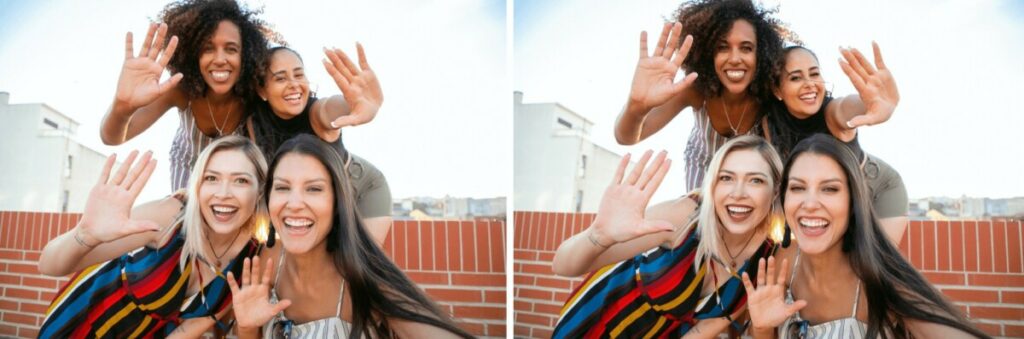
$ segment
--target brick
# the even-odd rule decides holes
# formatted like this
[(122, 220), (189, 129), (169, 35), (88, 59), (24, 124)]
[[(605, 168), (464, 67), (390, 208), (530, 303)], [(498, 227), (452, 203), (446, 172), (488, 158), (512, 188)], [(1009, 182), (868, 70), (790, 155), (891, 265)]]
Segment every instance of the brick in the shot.
[(461, 228), (458, 221), (447, 221), (446, 224), (447, 231), (448, 257), (448, 267), (449, 271), (459, 271), (463, 269), (460, 259), (462, 255), (460, 246)]
[(965, 281), (964, 274), (960, 273), (953, 273), (931, 272), (921, 272), (928, 281), (933, 284), (940, 285), (964, 285)]
[(540, 290), (529, 288), (518, 288), (517, 298), (532, 299), (536, 300), (551, 301), (553, 300), (553, 292), (549, 291)]
[(450, 245), (447, 241), (447, 235), (446, 237), (447, 229), (446, 222), (432, 222), (433, 241), (435, 257), (434, 264), (434, 270), (447, 271), (448, 269), (448, 249)]
[(5, 297), (25, 299), (34, 300), (39, 300), (39, 292), (37, 291), (19, 288), (11, 287), (6, 287), (4, 290), (4, 295)]
[(920, 222), (911, 222), (908, 236), (910, 244), (910, 259), (913, 266), (917, 268), (921, 268), (923, 264), (923, 239), (922, 226)]
[(942, 293), (954, 301), (963, 302), (979, 302), (992, 303), (999, 302), (999, 293), (996, 291), (979, 290), (967, 289), (942, 289)]
[(452, 284), (459, 286), (472, 286), (476, 287), (485, 286), (495, 286), (504, 287), (506, 283), (505, 275), (501, 274), (485, 274), (463, 273), (452, 273)]
[(993, 271), (1005, 273), (1008, 272), (1008, 253), (1006, 252), (1007, 242), (1006, 236), (1007, 238), (1006, 221), (997, 221), (993, 223), (993, 250), (994, 256)]
[(506, 337), (507, 327), (503, 324), (486, 324), (485, 335), (495, 337)]
[(1008, 337), (1024, 337), (1024, 326), (1018, 325), (1004, 324), (1004, 335)]
[(965, 242), (964, 240), (965, 248), (965, 265), (966, 271), (978, 271), (979, 267), (979, 245), (977, 231), (977, 223), (973, 221), (964, 222)]
[(513, 282), (514, 286), (533, 286), (536, 278), (532, 276), (528, 276), (520, 274), (516, 274), (515, 276), (514, 274)]
[(19, 303), (14, 301), (4, 299), (0, 299), (0, 311), (16, 311), (20, 310)]
[(1024, 307), (1000, 307), (978, 306), (970, 306), (971, 317), (975, 319), (993, 319), (1012, 320), (1019, 321), (1020, 319), (1024, 319)]
[(522, 273), (526, 273), (551, 276), (554, 275), (550, 264), (546, 265), (538, 264), (529, 264), (523, 263), (525, 264), (521, 264)]
[(978, 225), (979, 254), (979, 271), (984, 272), (994, 272), (993, 267), (993, 257), (992, 245), (993, 241), (992, 224), (988, 222), (979, 222)]
[(514, 260), (536, 261), (538, 252), (536, 251), (523, 250), (516, 249), (514, 252)]
[(7, 271), (9, 272), (23, 274), (42, 275), (38, 270), (38, 266), (29, 264), (9, 263), (7, 266)]
[(30, 338), (37, 338), (38, 336), (38, 330), (34, 328), (19, 327), (18, 331), (18, 335), (19, 337)]
[(395, 222), (392, 227), (392, 232), (395, 237), (393, 251), (395, 264), (404, 270), (408, 268), (408, 253), (407, 242), (408, 242), (406, 233), (408, 228), (408, 221), (403, 221), (401, 222)]
[(432, 297), (434, 300), (450, 302), (473, 302), (478, 303), (484, 301), (480, 291), (457, 289), (427, 288), (426, 291), (428, 295)]
[(419, 221), (411, 221), (406, 228), (405, 240), (406, 242), (406, 269), (419, 270), (422, 268), (420, 258), (421, 254), (420, 250), (419, 225)]
[(53, 300), (56, 296), (56, 292), (40, 292), (40, 295), (39, 300), (48, 302)]
[(555, 288), (565, 290), (570, 290), (571, 286), (571, 282), (569, 280), (553, 278), (541, 277), (537, 277), (536, 286), (543, 287)]
[(433, 241), (433, 223), (425, 221), (420, 223), (419, 234), (419, 245), (421, 249), (420, 254), (421, 264), (421, 268), (425, 270), (435, 270), (435, 251)]
[(506, 262), (505, 258), (506, 254), (505, 222), (491, 222), (489, 226), (490, 234), (490, 246), (491, 272), (498, 272), (503, 273), (507, 270), (505, 268)]
[[(551, 338), (553, 333), (553, 331), (551, 330), (539, 328), (533, 328), (532, 331), (532, 335), (537, 338)], [(554, 325), (551, 325), (552, 329)]]
[(951, 240), (952, 244), (949, 250), (951, 253), (951, 259), (952, 261), (951, 270), (956, 271), (963, 271), (965, 266), (964, 265), (965, 260), (964, 251), (964, 227), (962, 222), (958, 221), (950, 222), (951, 228)]
[(997, 324), (985, 323), (978, 323), (974, 323), (974, 326), (981, 330), (987, 334), (994, 336), (1002, 336), (1001, 326)]
[(485, 335), (484, 325), (479, 323), (467, 322), (460, 322), (456, 325), (462, 329), (476, 336)]
[(447, 273), (426, 272), (418, 271), (406, 271), (405, 274), (418, 284), (449, 285), (449, 278)]
[(968, 284), (974, 286), (985, 286), (1008, 287), (1019, 287), (1024, 286), (1024, 275), (991, 274), (977, 273), (977, 274), (968, 274)]
[(56, 289), (58, 286), (57, 280), (52, 278), (40, 278), (26, 276), (22, 278), (22, 284), (25, 286), (36, 287), (50, 289)]
[(533, 303), (520, 300), (515, 300), (513, 303), (513, 308), (516, 314), (520, 313), (521, 312), (531, 312), (533, 309)]
[(26, 313), (30, 313), (37, 314), (41, 316), (44, 316), (49, 306), (48, 304), (36, 303), (22, 302), (20, 305), (20, 311)]
[(555, 252), (549, 251), (545, 251), (543, 252), (539, 252), (538, 255), (538, 260), (541, 261), (549, 263), (553, 262), (553, 260)]
[(34, 262), (38, 262), (41, 254), (41, 252), (37, 251), (28, 251), (24, 252), (24, 260)]
[(555, 317), (559, 317), (563, 306), (564, 305), (558, 304), (541, 303), (539, 302), (534, 304), (534, 312), (537, 313), (547, 314)]
[(552, 327), (554, 324), (555, 319), (549, 316), (545, 316), (541, 315), (525, 313), (518, 313), (515, 320), (517, 324), (531, 324)]
[(477, 260), (476, 261), (476, 272), (492, 272), (491, 265), (491, 258), (492, 254), (490, 237), (491, 238), (489, 223), (488, 221), (476, 221), (473, 227), (476, 234), (474, 244), (476, 247)]
[(484, 303), (491, 303), (504, 305), (507, 304), (506, 290), (483, 290), (484, 296)]
[(937, 270), (937, 247), (936, 222), (924, 222), (923, 231), (923, 247), (924, 247), (922, 264), (921, 268), (925, 270)]
[(1004, 290), (1000, 291), (1001, 295), (1001, 302), (1005, 304), (1024, 304), (1024, 292), (1018, 291), (1011, 291)]
[(5, 250), (0, 250), (0, 259), (13, 260), (22, 260), (23, 258), (23, 251)]
[(949, 222), (941, 221), (936, 224), (937, 236), (938, 240), (937, 243), (937, 270), (946, 271), (950, 270), (951, 262), (949, 252), (950, 245), (949, 226), (950, 228)]
[(20, 285), (21, 283), (21, 276), (19, 275), (5, 274), (0, 274), (0, 285)]
[(13, 336), (17, 335), (17, 327), (5, 324), (0, 324), (0, 335), (6, 335)]
[(529, 327), (517, 325), (518, 326), (514, 326), (513, 333), (516, 338), (523, 337), (527, 337), (529, 336), (531, 332), (531, 328)]
[(501, 306), (502, 307), (472, 306), (465, 306), (455, 305), (453, 316), (457, 318), (468, 318), (470, 317), (476, 319), (490, 319), (501, 320), (505, 319), (505, 307)]
[(1021, 223), (1007, 223), (1007, 241), (1008, 245), (1007, 252), (1009, 254), (1008, 259), (1008, 272), (1013, 273), (1020, 273), (1024, 272), (1024, 264), (1022, 264), (1022, 254), (1024, 254), (1024, 248), (1022, 248), (1021, 237)]
[(4, 312), (3, 316), (2, 318), (4, 322), (22, 324), (34, 326), (38, 325), (37, 324), (37, 316), (11, 312)]

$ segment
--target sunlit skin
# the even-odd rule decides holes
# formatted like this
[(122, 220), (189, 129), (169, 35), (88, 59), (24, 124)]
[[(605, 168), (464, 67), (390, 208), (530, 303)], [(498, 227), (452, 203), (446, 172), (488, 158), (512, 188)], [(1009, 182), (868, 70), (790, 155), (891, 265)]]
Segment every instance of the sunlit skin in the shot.
[(839, 245), (848, 226), (850, 199), (848, 179), (837, 162), (826, 156), (810, 153), (802, 153), (794, 162), (790, 171), (784, 206), (787, 222), (793, 230), (801, 252), (813, 255), (839, 250)]
[(259, 188), (257, 182), (256, 168), (246, 155), (238, 150), (223, 150), (213, 154), (210, 158), (199, 185), (198, 194), (201, 213), (206, 224), (216, 235), (234, 236), (240, 228), (247, 224), (250, 218), (254, 213), (259, 194)]
[(203, 78), (207, 85), (210, 92), (217, 95), (224, 95), (229, 94), (232, 88), (237, 82), (242, 71), (241, 66), (241, 57), (242, 47), (240, 30), (234, 23), (225, 20), (220, 22), (217, 28), (211, 35), (209, 39), (203, 46), (199, 59), (200, 70)]
[(273, 225), (286, 251), (292, 254), (304, 254), (319, 248), (326, 254), (326, 238), (331, 229), (333, 219), (334, 201), (331, 178), (326, 168), (315, 157), (291, 152), (280, 159), (273, 176), (268, 206)]
[(791, 114), (798, 119), (805, 119), (817, 113), (822, 106), (825, 95), (825, 86), (818, 61), (811, 53), (806, 50), (798, 48), (789, 52), (786, 57), (786, 62), (779, 86), (775, 91), (776, 96), (781, 99)]
[(746, 92), (755, 75), (757, 64), (757, 47), (756, 32), (753, 26), (745, 20), (736, 20), (727, 34), (718, 42), (714, 62), (717, 75), (726, 91), (731, 94), (738, 95)]
[(769, 165), (757, 151), (748, 149), (732, 151), (723, 161), (712, 193), (715, 206), (715, 212), (721, 225), (725, 228), (727, 234), (723, 234), (727, 239), (732, 238), (738, 241), (746, 241), (752, 231), (756, 230), (764, 221), (771, 209), (774, 194), (770, 176), (771, 170)]
[(274, 113), (282, 119), (289, 119), (302, 113), (309, 99), (309, 82), (305, 74), (304, 65), (300, 58), (291, 51), (285, 49), (281, 49), (274, 52), (270, 59), (267, 73), (264, 77), (264, 86), (258, 90), (259, 94), (269, 105)]

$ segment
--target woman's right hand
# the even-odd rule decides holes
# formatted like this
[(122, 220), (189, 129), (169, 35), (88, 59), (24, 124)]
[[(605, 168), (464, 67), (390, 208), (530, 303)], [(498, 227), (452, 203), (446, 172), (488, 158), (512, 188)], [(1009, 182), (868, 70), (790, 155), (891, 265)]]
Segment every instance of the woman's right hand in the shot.
[(662, 150), (649, 166), (645, 166), (652, 156), (652, 151), (646, 151), (629, 175), (623, 179), (625, 170), (630, 160), (629, 154), (623, 157), (617, 170), (614, 178), (602, 197), (598, 212), (590, 229), (592, 240), (605, 245), (627, 241), (648, 234), (664, 231), (671, 231), (675, 228), (670, 222), (658, 220), (644, 220), (645, 210), (651, 198), (661, 183), (670, 167), (671, 161), (666, 158), (667, 153)]
[(132, 33), (128, 32), (126, 37), (125, 58), (119, 79), (115, 98), (116, 102), (127, 104), (133, 110), (151, 103), (161, 95), (174, 88), (183, 77), (181, 73), (174, 74), (166, 81), (160, 83), (160, 78), (175, 50), (177, 45), (177, 36), (171, 38), (165, 49), (163, 45), (167, 27), (164, 23), (159, 24), (151, 23), (138, 57), (134, 55)]
[(155, 222), (147, 220), (130, 220), (132, 206), (155, 168), (156, 160), (151, 158), (153, 152), (147, 152), (138, 163), (133, 164), (139, 152), (133, 150), (111, 179), (110, 174), (116, 159), (116, 154), (108, 157), (98, 183), (91, 190), (77, 230), (82, 241), (96, 245), (122, 238), (129, 235), (149, 231), (159, 231), (160, 227)]
[(284, 311), (291, 304), (290, 300), (281, 300), (276, 304), (270, 303), (269, 296), (274, 267), (273, 261), (268, 258), (266, 262), (266, 269), (260, 274), (259, 255), (249, 258), (244, 259), (240, 286), (236, 283), (236, 279), (230, 271), (227, 276), (228, 283), (232, 293), (233, 308), (238, 327), (242, 329), (251, 329), (261, 327), (269, 321), (277, 314)]
[(639, 111), (646, 112), (655, 107), (662, 105), (691, 85), (697, 79), (697, 73), (691, 73), (679, 82), (674, 82), (675, 77), (679, 70), (683, 61), (687, 56), (692, 44), (692, 38), (688, 34), (679, 48), (679, 37), (682, 27), (680, 23), (670, 24), (665, 24), (653, 55), (648, 55), (647, 36), (646, 30), (640, 34), (640, 56), (634, 74), (630, 95), (629, 105), (639, 105)]
[(752, 284), (746, 271), (742, 277), (747, 296), (747, 308), (749, 312), (752, 324), (755, 330), (764, 330), (780, 326), (785, 320), (807, 305), (805, 300), (797, 300), (791, 304), (787, 304), (784, 297), (788, 267), (788, 261), (783, 259), (781, 270), (776, 279), (775, 270), (775, 257), (768, 257), (766, 273), (765, 259), (760, 259), (758, 265), (757, 286)]

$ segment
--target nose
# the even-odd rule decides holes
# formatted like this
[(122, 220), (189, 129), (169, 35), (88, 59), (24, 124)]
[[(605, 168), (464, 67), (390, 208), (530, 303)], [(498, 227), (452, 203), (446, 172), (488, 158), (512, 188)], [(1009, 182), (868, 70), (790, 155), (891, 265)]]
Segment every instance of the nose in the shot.
[(729, 62), (737, 64), (742, 62), (742, 61), (740, 53), (737, 49), (733, 48), (734, 49), (730, 49), (729, 56)]
[(301, 193), (296, 190), (292, 190), (292, 191), (288, 193), (287, 199), (285, 207), (288, 209), (300, 209), (304, 205), (302, 200)]
[(215, 192), (215, 197), (222, 198), (228, 197), (232, 195), (230, 188), (229, 183), (226, 179), (220, 183)]
[(739, 182), (734, 185), (733, 186), (729, 193), (729, 196), (735, 198), (739, 198), (747, 196), (746, 195), (744, 182)]
[(822, 206), (819, 199), (818, 194), (814, 192), (809, 193), (804, 195), (800, 207), (804, 209), (810, 210), (814, 210), (819, 208)]

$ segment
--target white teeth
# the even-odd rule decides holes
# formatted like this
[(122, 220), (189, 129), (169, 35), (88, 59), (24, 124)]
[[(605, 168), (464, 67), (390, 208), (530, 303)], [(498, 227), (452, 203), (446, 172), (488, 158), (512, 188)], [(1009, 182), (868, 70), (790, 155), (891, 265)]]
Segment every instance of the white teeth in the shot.
[(829, 223), (827, 220), (819, 218), (801, 218), (797, 220), (801, 226), (808, 227), (822, 227), (828, 225)]
[(228, 71), (212, 71), (210, 72), (211, 76), (214, 80), (221, 81), (227, 80), (228, 76), (229, 78), (230, 72)]
[(213, 211), (220, 213), (231, 213), (237, 211), (238, 209), (237, 207), (217, 206), (213, 206)]
[(301, 98), (301, 94), (300, 93), (297, 93), (293, 94), (284, 96), (284, 99), (289, 100), (297, 100)]
[(811, 100), (816, 99), (817, 95), (817, 93), (809, 93), (800, 96), (800, 99), (809, 100)]
[(305, 227), (310, 226), (314, 223), (311, 219), (303, 218), (285, 218), (284, 221), (285, 225), (291, 227)]
[(752, 211), (753, 208), (749, 207), (729, 206), (727, 208), (729, 212), (734, 213), (746, 213)]
[(742, 79), (746, 72), (745, 71), (737, 70), (733, 70), (731, 71), (727, 71), (725, 72), (727, 77), (728, 78), (732, 80), (737, 80)]

